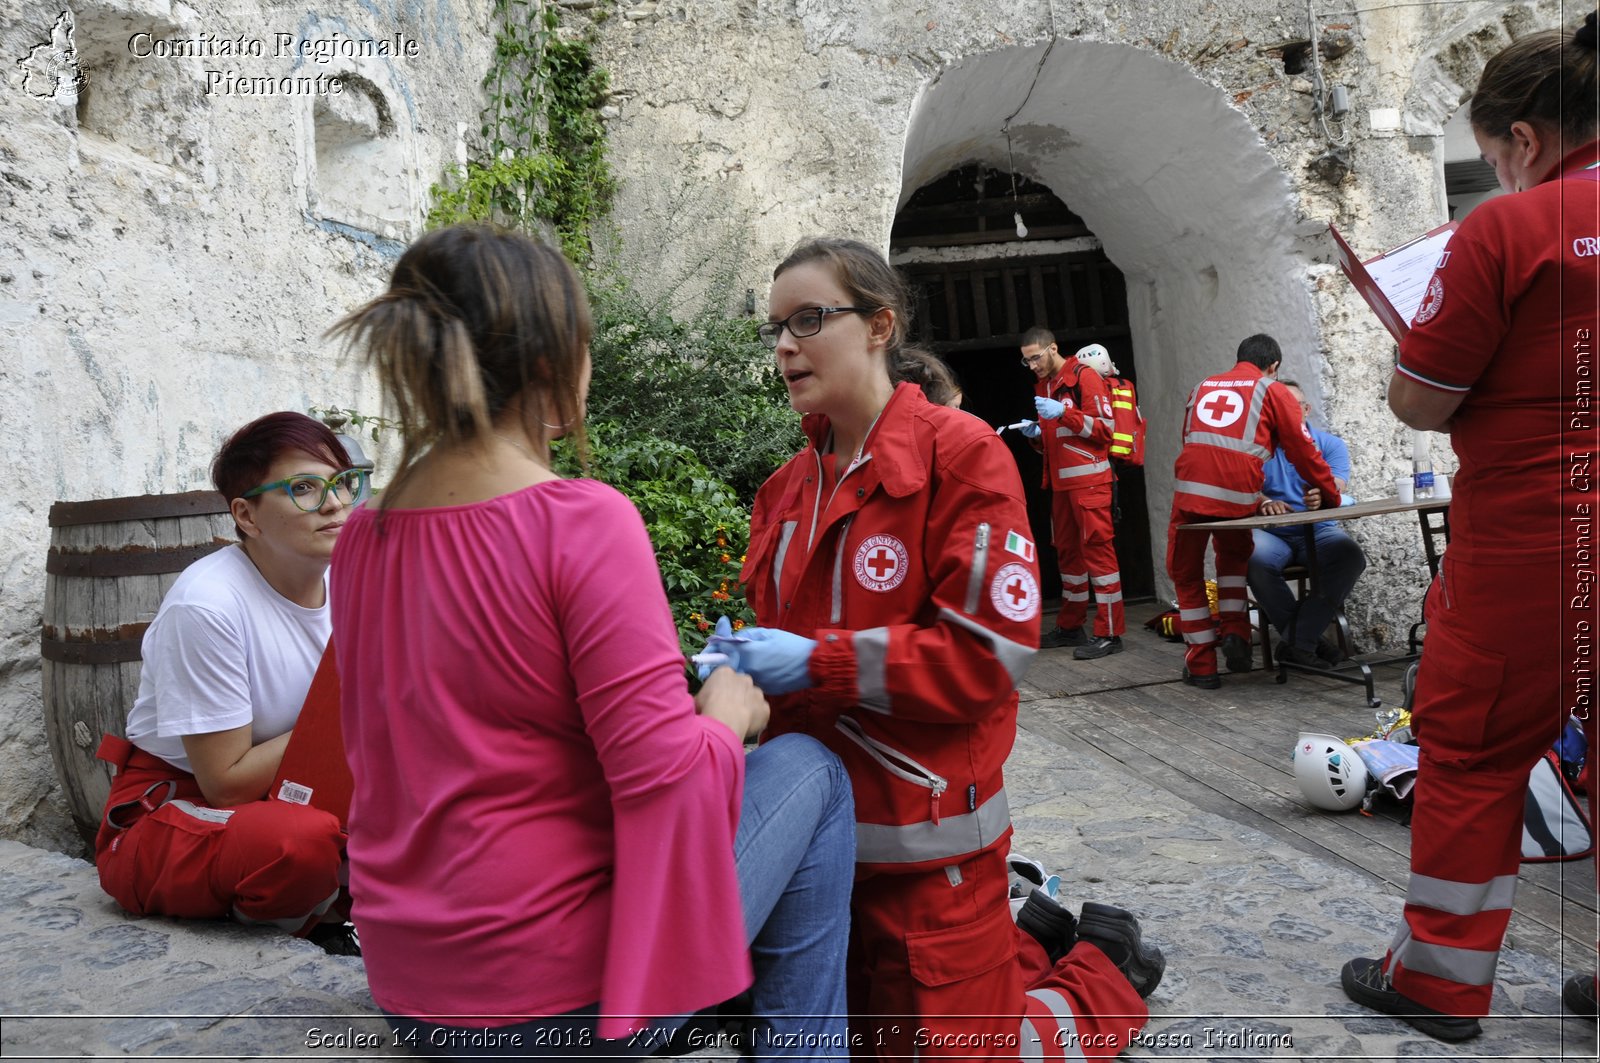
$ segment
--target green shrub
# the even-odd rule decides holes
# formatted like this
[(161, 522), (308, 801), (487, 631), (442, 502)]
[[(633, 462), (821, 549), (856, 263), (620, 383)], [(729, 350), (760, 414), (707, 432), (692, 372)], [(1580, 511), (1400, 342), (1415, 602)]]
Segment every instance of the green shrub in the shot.
[(596, 332), (591, 346), (594, 372), (589, 401), (590, 416), (690, 448), (712, 475), (729, 486), (746, 506), (765, 479), (800, 448), (803, 437), (771, 355), (756, 339), (756, 322), (705, 308), (679, 321), (664, 304), (643, 299), (626, 281), (612, 279), (602, 284), (591, 283)]

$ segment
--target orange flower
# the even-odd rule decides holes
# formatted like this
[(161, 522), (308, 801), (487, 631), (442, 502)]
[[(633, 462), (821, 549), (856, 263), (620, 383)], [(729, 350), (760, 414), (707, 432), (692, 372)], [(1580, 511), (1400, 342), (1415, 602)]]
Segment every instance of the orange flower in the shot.
[(709, 630), (711, 625), (704, 620), (699, 620), (696, 626), (702, 632)]
[(714, 600), (723, 601), (730, 600), (731, 596), (725, 591), (720, 590), (718, 591), (712, 592), (711, 596)]
[(745, 622), (742, 620), (734, 620), (732, 626), (733, 630), (741, 630), (745, 626)]
[(725, 564), (730, 563), (731, 559), (730, 555), (726, 553), (722, 553), (720, 556), (720, 561)]

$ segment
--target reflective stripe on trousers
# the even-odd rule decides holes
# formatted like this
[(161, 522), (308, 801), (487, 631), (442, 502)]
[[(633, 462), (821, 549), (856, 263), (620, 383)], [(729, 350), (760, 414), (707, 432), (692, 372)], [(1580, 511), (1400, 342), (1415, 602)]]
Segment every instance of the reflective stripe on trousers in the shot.
[(1027, 1012), (1021, 1020), (1020, 1041), (1020, 1058), (1024, 1061), (1084, 1061), (1077, 1021), (1065, 997), (1054, 989), (1035, 989), (1027, 992), (1025, 1005)]
[[(1179, 629), (1186, 643), (1185, 666), (1192, 675), (1215, 675), (1217, 670), (1215, 647), (1218, 635), (1234, 634), (1248, 640), (1251, 634), (1243, 598), (1224, 598), (1222, 588), (1243, 588), (1254, 539), (1248, 531), (1179, 530), (1182, 525), (1216, 519), (1189, 513), (1174, 506), (1169, 524), (1167, 565), (1179, 606)], [(1219, 590), (1219, 612), (1214, 622), (1211, 617), (1205, 584), (1205, 557), (1208, 541), (1213, 545)]]
[(1247, 609), (1247, 577), (1243, 575), (1235, 576), (1225, 576), (1219, 575), (1217, 580), (1218, 594), (1218, 613), (1243, 612)]

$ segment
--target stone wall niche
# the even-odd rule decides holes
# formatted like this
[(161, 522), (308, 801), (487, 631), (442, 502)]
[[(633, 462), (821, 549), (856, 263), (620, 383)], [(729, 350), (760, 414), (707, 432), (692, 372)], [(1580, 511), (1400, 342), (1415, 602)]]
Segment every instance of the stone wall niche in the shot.
[(318, 96), (313, 107), (314, 169), (310, 209), (318, 219), (369, 231), (390, 239), (405, 238), (413, 220), (410, 172), (388, 99), (374, 83), (358, 75), (346, 72), (337, 75), (343, 91)]
[(201, 92), (201, 59), (151, 54), (149, 43), (187, 36), (194, 28), (159, 14), (108, 3), (88, 6), (75, 12), (75, 45), (83, 77), (78, 93), (76, 117), (81, 147), (88, 155), (135, 164), (153, 163), (195, 180), (208, 177), (207, 104)]

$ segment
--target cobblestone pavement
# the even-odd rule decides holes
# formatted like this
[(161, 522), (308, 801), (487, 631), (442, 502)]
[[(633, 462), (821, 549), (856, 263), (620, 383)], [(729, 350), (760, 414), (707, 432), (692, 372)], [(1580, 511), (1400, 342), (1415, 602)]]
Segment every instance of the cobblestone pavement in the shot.
[[(1553, 957), (1506, 949), (1484, 1037), (1463, 1046), (1446, 1046), (1349, 1003), (1338, 989), (1338, 969), (1347, 958), (1379, 952), (1400, 914), (1401, 896), (1358, 873), (1302, 853), (1267, 836), (1183, 803), (1091, 755), (1058, 746), (1024, 731), (1007, 770), (1018, 849), (1061, 874), (1065, 901), (1101, 900), (1133, 909), (1168, 957), (1167, 976), (1151, 1000), (1153, 1018), (1143, 1038), (1124, 1058), (1377, 1060), (1405, 1058), (1556, 1060), (1597, 1059), (1596, 1025), (1561, 1015), (1559, 988), (1564, 972)], [(101, 892), (90, 863), (0, 840), (0, 1055), (6, 1058), (367, 1059), (401, 1056), (367, 995), (360, 959), (333, 957), (280, 933), (228, 924), (127, 918)]]

